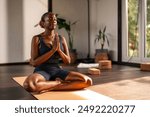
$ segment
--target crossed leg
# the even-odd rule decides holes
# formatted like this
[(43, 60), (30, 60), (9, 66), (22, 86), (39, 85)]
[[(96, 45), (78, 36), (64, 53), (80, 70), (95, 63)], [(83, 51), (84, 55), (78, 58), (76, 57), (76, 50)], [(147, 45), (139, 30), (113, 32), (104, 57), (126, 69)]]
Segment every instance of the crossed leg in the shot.
[(32, 73), (34, 74), (29, 75), (25, 81), (24, 81), (23, 85), (26, 90), (32, 92), (39, 92), (48, 90), (56, 86), (62, 82), (58, 81), (46, 81), (44, 77), (40, 74), (36, 73)]
[(33, 73), (32, 75), (28, 76), (28, 77), (25, 81), (23, 85), (26, 90), (33, 92), (39, 92), (53, 90), (77, 90), (85, 88), (92, 85), (92, 79), (87, 76), (78, 72), (70, 72), (64, 81), (59, 80), (53, 81), (46, 81), (44, 77), (41, 75), (37, 73)]

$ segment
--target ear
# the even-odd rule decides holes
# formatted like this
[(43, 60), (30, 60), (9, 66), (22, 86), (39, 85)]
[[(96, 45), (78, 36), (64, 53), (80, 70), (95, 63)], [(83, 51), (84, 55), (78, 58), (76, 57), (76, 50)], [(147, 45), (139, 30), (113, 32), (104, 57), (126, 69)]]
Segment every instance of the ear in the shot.
[(39, 24), (41, 27), (42, 28), (44, 28), (44, 22), (42, 21), (40, 21)]

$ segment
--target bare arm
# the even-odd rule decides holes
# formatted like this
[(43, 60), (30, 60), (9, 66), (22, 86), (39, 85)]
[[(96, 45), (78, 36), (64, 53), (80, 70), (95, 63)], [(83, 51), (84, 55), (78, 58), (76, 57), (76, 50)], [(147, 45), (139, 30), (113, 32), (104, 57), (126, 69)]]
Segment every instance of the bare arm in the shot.
[[(62, 44), (64, 49), (64, 53), (60, 48), (60, 43), (58, 49), (59, 50), (57, 50), (60, 56), (65, 64), (69, 64), (71, 60), (70, 57), (68, 47), (66, 41), (64, 37), (62, 37)], [(57, 38), (58, 38), (58, 37), (57, 36)]]
[(56, 51), (58, 47), (58, 44), (56, 44), (57, 43), (58, 43), (56, 40), (55, 44), (55, 47), (54, 45), (53, 49), (41, 56), (38, 55), (38, 50), (39, 46), (38, 48), (39, 41), (39, 37), (38, 36), (34, 36), (32, 40), (31, 47), (31, 57), (30, 64), (34, 66), (37, 66), (47, 61)]

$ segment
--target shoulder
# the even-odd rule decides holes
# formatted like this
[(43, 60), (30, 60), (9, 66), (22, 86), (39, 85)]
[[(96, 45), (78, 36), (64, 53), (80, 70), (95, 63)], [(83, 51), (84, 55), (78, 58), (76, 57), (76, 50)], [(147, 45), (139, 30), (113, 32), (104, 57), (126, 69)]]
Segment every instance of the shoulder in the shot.
[(34, 34), (33, 39), (36, 39), (42, 37), (42, 34), (37, 34), (39, 35), (35, 35)]
[(32, 39), (32, 43), (39, 43), (40, 35), (41, 34), (37, 35), (34, 35)]

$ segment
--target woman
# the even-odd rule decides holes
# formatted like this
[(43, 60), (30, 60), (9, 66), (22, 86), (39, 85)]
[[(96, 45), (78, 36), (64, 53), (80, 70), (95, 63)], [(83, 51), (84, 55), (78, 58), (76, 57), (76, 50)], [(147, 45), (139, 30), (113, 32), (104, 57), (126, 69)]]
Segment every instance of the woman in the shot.
[(58, 64), (59, 58), (61, 58), (64, 63), (69, 64), (70, 62), (70, 57), (67, 44), (65, 38), (60, 36), (54, 31), (57, 25), (57, 19), (55, 15), (55, 14), (48, 12), (41, 17), (40, 26), (46, 30), (42, 33), (33, 37), (31, 47), (31, 57), (30, 64), (34, 66), (35, 68), (34, 73), (28, 76), (23, 85), (24, 85), (25, 89), (32, 92), (38, 92), (54, 90), (73, 90), (82, 89), (92, 85), (92, 80), (87, 76), (77, 72), (70, 71), (66, 71), (60, 68)]

